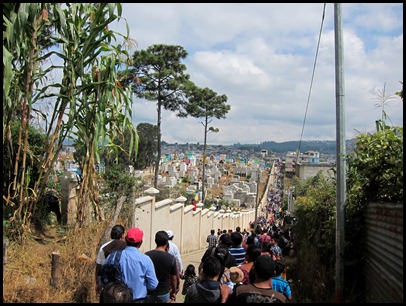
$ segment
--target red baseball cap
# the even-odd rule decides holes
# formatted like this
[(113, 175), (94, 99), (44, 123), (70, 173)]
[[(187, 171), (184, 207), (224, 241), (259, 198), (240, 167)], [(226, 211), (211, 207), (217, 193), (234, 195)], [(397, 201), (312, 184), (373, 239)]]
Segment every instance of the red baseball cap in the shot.
[(130, 228), (127, 233), (127, 234), (125, 238), (126, 240), (131, 241), (135, 243), (142, 241), (143, 237), (143, 232), (141, 229), (137, 228)]

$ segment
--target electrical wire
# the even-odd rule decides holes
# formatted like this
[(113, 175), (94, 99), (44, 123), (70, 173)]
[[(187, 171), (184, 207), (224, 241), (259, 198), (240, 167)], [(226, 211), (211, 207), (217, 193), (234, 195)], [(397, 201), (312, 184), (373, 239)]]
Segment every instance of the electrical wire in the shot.
[(312, 87), (314, 78), (315, 71), (317, 60), (320, 43), (321, 37), (325, 15), (326, 3), (324, 3), (322, 18), (320, 29), (318, 42), (316, 52), (313, 68), (312, 76), (310, 86), (307, 102), (304, 119), (302, 127), (302, 130), (300, 138), (298, 147), (296, 153), (296, 163), (298, 162), (300, 149), (303, 136), (304, 130), (309, 104)]

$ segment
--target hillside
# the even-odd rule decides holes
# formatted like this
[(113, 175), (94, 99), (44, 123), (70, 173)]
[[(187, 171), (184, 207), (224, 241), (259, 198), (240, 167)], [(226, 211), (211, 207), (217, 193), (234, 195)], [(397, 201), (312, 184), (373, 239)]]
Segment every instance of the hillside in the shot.
[[(295, 151), (300, 147), (300, 152), (305, 152), (311, 150), (317, 151), (322, 154), (331, 155), (336, 155), (336, 141), (322, 140), (324, 141), (288, 141), (284, 142), (266, 141), (259, 144), (234, 144), (233, 147), (240, 149), (254, 149), (255, 151), (259, 151), (263, 149), (281, 154), (284, 154), (289, 151)], [(346, 150), (348, 151), (352, 150), (355, 146), (355, 139), (351, 139), (346, 141)]]
[[(225, 153), (229, 150), (234, 149), (252, 151), (259, 153), (261, 150), (265, 150), (283, 155), (290, 151), (296, 152), (296, 150), (300, 148), (300, 152), (304, 152), (312, 150), (317, 151), (322, 155), (335, 156), (336, 154), (336, 141), (328, 140), (321, 140), (319, 141), (316, 140), (312, 141), (288, 141), (284, 142), (266, 141), (259, 144), (243, 144), (237, 143), (230, 146), (218, 145), (213, 145), (213, 147), (217, 147), (217, 151)], [(162, 141), (162, 146), (172, 148), (172, 151), (199, 150), (203, 150), (203, 144), (178, 144), (180, 143), (172, 144)], [(351, 139), (346, 141), (346, 149), (347, 153), (353, 151), (351, 150), (355, 147), (356, 139)]]

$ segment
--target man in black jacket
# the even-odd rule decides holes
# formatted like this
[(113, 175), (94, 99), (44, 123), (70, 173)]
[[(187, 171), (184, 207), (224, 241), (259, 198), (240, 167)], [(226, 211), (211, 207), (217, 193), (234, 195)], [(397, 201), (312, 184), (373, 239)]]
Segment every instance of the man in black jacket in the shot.
[(227, 299), (230, 292), (230, 289), (227, 284), (221, 284), (218, 280), (220, 274), (222, 269), (222, 266), (218, 258), (211, 256), (209, 256), (204, 260), (202, 269), (201, 278), (192, 284), (185, 296), (185, 300), (184, 303), (224, 303)]

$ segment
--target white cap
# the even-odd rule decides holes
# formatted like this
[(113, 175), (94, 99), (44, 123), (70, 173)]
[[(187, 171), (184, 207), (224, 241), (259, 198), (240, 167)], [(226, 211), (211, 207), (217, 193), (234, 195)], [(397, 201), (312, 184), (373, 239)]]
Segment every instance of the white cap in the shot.
[(168, 236), (169, 239), (173, 237), (174, 235), (172, 231), (170, 230), (166, 230), (166, 232)]

